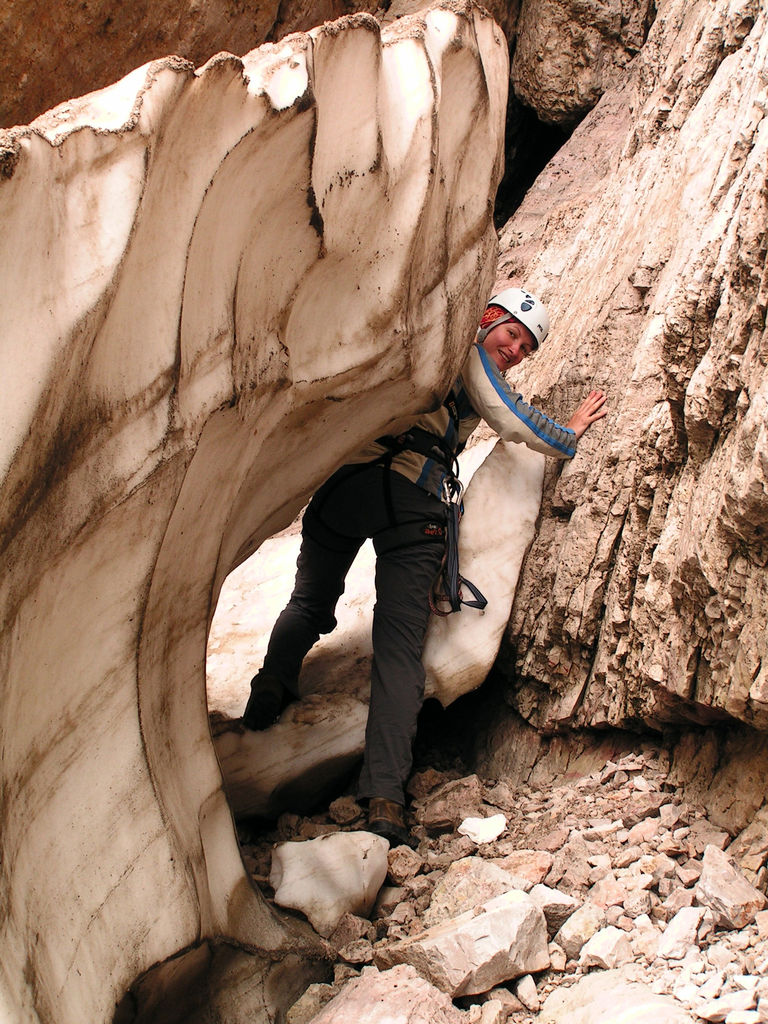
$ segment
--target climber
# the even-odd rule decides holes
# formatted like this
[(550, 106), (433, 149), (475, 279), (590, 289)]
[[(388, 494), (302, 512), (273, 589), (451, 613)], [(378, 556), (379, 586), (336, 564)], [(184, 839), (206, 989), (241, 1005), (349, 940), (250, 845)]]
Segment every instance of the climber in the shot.
[(357, 797), (368, 802), (368, 827), (395, 845), (410, 842), (404, 819), (404, 785), (410, 772), (417, 719), (423, 700), (425, 674), (421, 659), (430, 609), (430, 593), (444, 559), (448, 519), (461, 497), (456, 485), (455, 458), (482, 417), (505, 440), (520, 442), (537, 451), (563, 459), (573, 458), (579, 438), (592, 423), (605, 415), (603, 392), (592, 390), (563, 428), (511, 391), (502, 374), (535, 351), (549, 332), (549, 319), (541, 302), (522, 288), (508, 288), (491, 298), (481, 319), (477, 337), (448, 396), (437, 410), (421, 415), (405, 434), (380, 438), (357, 453), (318, 489), (304, 515), (294, 591), (273, 629), (262, 668), (253, 679), (242, 722), (248, 729), (263, 730), (275, 722), (289, 702), (298, 699), (298, 677), (304, 657), (320, 636), (336, 627), (334, 612), (353, 559), (366, 538), (372, 538), (376, 554), (371, 693), (363, 763)]

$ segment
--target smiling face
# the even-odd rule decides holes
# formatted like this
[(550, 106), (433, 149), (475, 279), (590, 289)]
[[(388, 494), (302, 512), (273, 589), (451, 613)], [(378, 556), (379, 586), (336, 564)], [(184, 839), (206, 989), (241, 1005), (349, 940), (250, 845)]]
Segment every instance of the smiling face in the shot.
[(481, 345), (502, 373), (518, 364), (536, 349), (536, 341), (532, 333), (522, 324), (514, 319), (495, 326), (487, 335)]

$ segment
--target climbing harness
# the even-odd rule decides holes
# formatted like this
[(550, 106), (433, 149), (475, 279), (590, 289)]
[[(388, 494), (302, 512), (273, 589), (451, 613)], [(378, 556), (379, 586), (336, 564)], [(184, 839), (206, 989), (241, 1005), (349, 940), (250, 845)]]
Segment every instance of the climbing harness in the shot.
[[(436, 615), (445, 616), (461, 609), (462, 605), (482, 611), (487, 605), (487, 600), (475, 585), (461, 575), (459, 569), (459, 526), (463, 511), (463, 487), (458, 477), (459, 469), (456, 454), (446, 440), (416, 425), (399, 434), (379, 437), (375, 440), (385, 451), (374, 460), (349, 467), (345, 480), (374, 466), (383, 468), (383, 494), (388, 526), (373, 535), (379, 546), (377, 550), (392, 551), (385, 534), (390, 530), (397, 533), (397, 546), (406, 547), (424, 542), (427, 538), (444, 539), (445, 545), (441, 565), (429, 595), (430, 608)], [(442, 470), (441, 498), (445, 511), (444, 523), (426, 522), (422, 516), (412, 519), (398, 519), (395, 512), (391, 479), (393, 459), (404, 451), (413, 452), (436, 463)], [(346, 537), (323, 521), (323, 529), (327, 536), (325, 543), (342, 551), (352, 538)], [(454, 437), (458, 438), (459, 416), (457, 399), (452, 390), (443, 403), (450, 415)], [(322, 510), (331, 493), (331, 488), (310, 506), (316, 520), (322, 521)], [(463, 598), (463, 587), (473, 595), (470, 599)]]
[[(433, 613), (443, 617), (460, 610), (462, 605), (483, 611), (487, 605), (487, 600), (476, 586), (459, 573), (459, 525), (463, 510), (463, 487), (456, 474), (444, 479), (442, 499), (446, 507), (446, 543), (441, 567), (430, 591), (430, 607)], [(462, 586), (467, 588), (474, 597), (469, 600), (462, 597)], [(441, 602), (448, 602), (449, 608), (440, 607)]]
[[(441, 438), (419, 427), (415, 427), (399, 435), (381, 437), (376, 440), (388, 450), (378, 461), (389, 471), (395, 455), (407, 450), (434, 460), (443, 468), (443, 476), (441, 499), (445, 507), (445, 548), (441, 566), (430, 590), (429, 600), (432, 612), (439, 616), (446, 616), (461, 609), (462, 605), (480, 610), (487, 606), (487, 600), (476, 586), (459, 573), (459, 526), (463, 511), (463, 488), (458, 475), (458, 462), (455, 454)], [(455, 424), (458, 418), (455, 401), (451, 405), (452, 395), (448, 395), (445, 403)], [(394, 524), (394, 512), (391, 501), (391, 492), (387, 483), (385, 492), (390, 519)], [(461, 587), (466, 587), (473, 596), (471, 600), (464, 599)]]

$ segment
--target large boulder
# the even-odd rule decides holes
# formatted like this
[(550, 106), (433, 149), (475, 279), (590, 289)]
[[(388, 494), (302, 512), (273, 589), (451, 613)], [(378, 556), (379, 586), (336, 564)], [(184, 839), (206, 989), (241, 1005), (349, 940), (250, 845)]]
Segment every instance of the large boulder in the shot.
[[(0, 588), (2, 686), (2, 836), (0, 1005), (15, 1021), (102, 1021), (138, 975), (182, 950), (222, 938), (275, 964), (287, 948), (320, 958), (325, 950), (307, 927), (286, 922), (257, 896), (244, 870), (209, 731), (205, 693), (205, 636), (222, 582), (230, 570), (294, 517), (309, 492), (359, 444), (393, 426), (392, 409), (410, 417), (447, 389), (463, 359), (491, 281), (496, 247), (490, 205), (499, 176), (508, 67), (505, 41), (491, 19), (476, 7), (453, 4), (381, 29), (371, 17), (359, 15), (238, 58), (221, 54), (198, 71), (171, 59), (140, 68), (112, 88), (65, 105), (29, 126), (2, 134), (0, 281), (3, 308), (0, 521), (4, 567)], [(253, 984), (255, 1006), (266, 1005)]]
[(389, 967), (406, 962), (439, 989), (454, 998), (461, 995), (483, 993), (503, 982), (546, 969), (550, 965), (545, 918), (537, 903), (520, 890), (510, 890), (452, 918), (442, 921), (413, 936), (378, 947), (374, 959), (378, 967)]
[(655, 5), (649, 0), (524, 0), (516, 27), (516, 42), (511, 69), (511, 80), (515, 94), (529, 107), (534, 109), (543, 122), (570, 127), (579, 122), (595, 105), (604, 93), (623, 79), (625, 69), (641, 48), (655, 14)]
[(394, 1020), (406, 1024), (461, 1024), (467, 1017), (454, 1006), (448, 996), (419, 975), (409, 965), (401, 965), (380, 972), (372, 968), (365, 968), (360, 976), (348, 982), (339, 993), (312, 1020), (312, 1024), (356, 1024), (363, 1019), (368, 1024), (387, 1024)]

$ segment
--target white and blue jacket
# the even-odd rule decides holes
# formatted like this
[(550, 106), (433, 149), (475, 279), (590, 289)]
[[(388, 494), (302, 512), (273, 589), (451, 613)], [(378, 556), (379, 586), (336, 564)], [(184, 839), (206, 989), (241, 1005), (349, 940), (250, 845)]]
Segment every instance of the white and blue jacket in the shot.
[[(433, 412), (421, 414), (412, 425), (441, 439), (444, 448), (455, 454), (461, 451), (468, 437), (483, 418), (503, 440), (521, 443), (536, 451), (561, 459), (570, 459), (576, 454), (577, 438), (571, 429), (560, 425), (523, 400), (521, 395), (512, 391), (494, 362), (479, 344), (474, 344), (451, 391), (443, 404)], [(447, 472), (441, 462), (412, 450), (402, 450), (392, 457), (391, 468), (439, 498), (442, 494), (442, 483)], [(381, 459), (388, 451), (385, 444), (373, 442), (349, 461), (359, 463)]]

